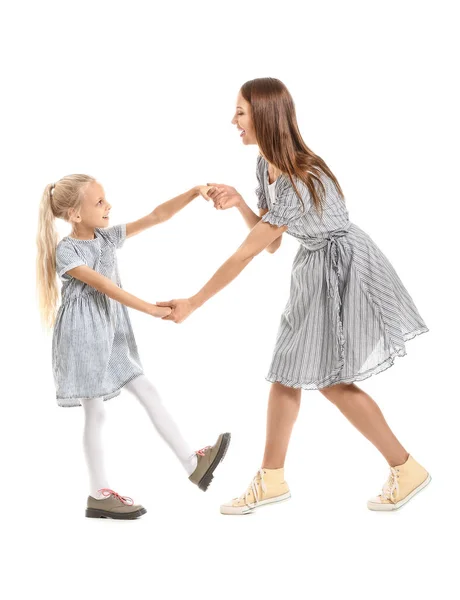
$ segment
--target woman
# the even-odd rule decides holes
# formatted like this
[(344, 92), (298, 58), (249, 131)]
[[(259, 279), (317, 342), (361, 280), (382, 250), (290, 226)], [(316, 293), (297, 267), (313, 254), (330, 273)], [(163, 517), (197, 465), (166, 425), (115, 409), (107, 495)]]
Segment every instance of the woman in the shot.
[(163, 319), (180, 323), (235, 278), (261, 250), (276, 251), (285, 231), (301, 242), (292, 267), (290, 295), (281, 320), (267, 380), (272, 382), (269, 398), (266, 445), (262, 465), (244, 494), (221, 506), (222, 514), (247, 514), (259, 506), (288, 499), (291, 493), (284, 477), (284, 463), (293, 426), (298, 414), (302, 389), (318, 390), (340, 410), (361, 433), (369, 439), (389, 463), (390, 473), (380, 495), (368, 501), (370, 510), (395, 510), (403, 505), (430, 482), (431, 476), (405, 449), (392, 432), (375, 401), (354, 383), (381, 372), (393, 364), (395, 357), (406, 355), (405, 341), (428, 330), (413, 301), (391, 264), (374, 242), (364, 231), (350, 221), (340, 185), (324, 161), (307, 147), (299, 132), (292, 96), (281, 81), (270, 78), (260, 78), (245, 83), (238, 94), (236, 112), (232, 120), (240, 132), (243, 144), (257, 144), (260, 152), (257, 163), (259, 217), (248, 207), (239, 193), (231, 186), (218, 184), (209, 193), (217, 209), (237, 207), (251, 231), (244, 242), (197, 294), (190, 298), (157, 303), (172, 308), (172, 313)]

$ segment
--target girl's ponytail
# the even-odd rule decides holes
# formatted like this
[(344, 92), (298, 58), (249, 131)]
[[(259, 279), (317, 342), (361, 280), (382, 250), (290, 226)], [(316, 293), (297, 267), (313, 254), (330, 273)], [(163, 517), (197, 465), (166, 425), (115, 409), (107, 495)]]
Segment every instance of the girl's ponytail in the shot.
[(54, 184), (46, 185), (40, 204), (37, 236), (36, 240), (37, 246), (37, 251), (36, 269), (38, 300), (42, 323), (48, 329), (54, 326), (59, 295), (56, 273), (56, 249), (58, 241), (58, 235), (55, 225), (55, 218), (60, 218), (69, 221), (69, 209), (79, 211), (81, 206), (83, 192), (88, 184), (96, 181), (92, 176), (81, 174), (72, 174), (64, 177)]
[(42, 322), (45, 328), (52, 328), (55, 321), (59, 292), (56, 277), (56, 260), (55, 253), (58, 240), (58, 234), (55, 225), (55, 216), (52, 209), (52, 197), (54, 190), (54, 184), (48, 184), (44, 190), (40, 204), (39, 211), (38, 228), (36, 241), (37, 245), (36, 272), (36, 279), (39, 308)]

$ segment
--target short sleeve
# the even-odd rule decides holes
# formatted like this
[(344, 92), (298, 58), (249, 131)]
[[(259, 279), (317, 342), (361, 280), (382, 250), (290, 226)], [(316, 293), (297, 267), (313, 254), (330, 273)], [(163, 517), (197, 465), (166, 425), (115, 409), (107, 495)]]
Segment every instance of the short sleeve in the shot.
[(85, 261), (78, 255), (76, 251), (72, 246), (61, 241), (58, 245), (56, 249), (56, 271), (58, 276), (61, 277), (70, 270), (78, 266), (86, 265)]
[(104, 228), (99, 228), (98, 230), (102, 236), (110, 241), (117, 249), (122, 247), (124, 242), (126, 238), (126, 224), (118, 224), (112, 227)]
[(312, 205), (310, 193), (305, 183), (301, 179), (296, 178), (295, 182), (303, 202), (303, 206), (295, 190), (287, 176), (283, 175), (279, 185), (275, 186), (276, 192), (276, 199), (271, 208), (266, 214), (262, 216), (262, 221), (267, 222), (278, 227), (286, 225), (288, 226), (295, 222), (309, 211)]
[(263, 169), (264, 167), (262, 155), (258, 155), (257, 162), (256, 173), (258, 182), (258, 186), (255, 191), (257, 198), (257, 207), (261, 209), (268, 209), (267, 201), (265, 195), (264, 191), (263, 178)]

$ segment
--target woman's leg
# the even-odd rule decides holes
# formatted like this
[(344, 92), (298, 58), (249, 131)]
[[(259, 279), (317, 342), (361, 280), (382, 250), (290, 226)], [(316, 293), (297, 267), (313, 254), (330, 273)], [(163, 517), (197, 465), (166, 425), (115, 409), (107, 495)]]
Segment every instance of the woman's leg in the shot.
[(252, 511), (262, 504), (279, 502), (290, 498), (290, 489), (284, 478), (284, 463), (293, 427), (299, 412), (301, 396), (301, 389), (291, 388), (276, 382), (271, 385), (268, 404), (267, 417), (266, 442), (264, 455), (261, 467), (256, 474), (244, 494), (221, 505), (220, 510), (222, 514), (246, 514)]
[(158, 432), (176, 455), (186, 470), (189, 476), (195, 471), (197, 464), (197, 458), (196, 454), (186, 442), (182, 436), (176, 424), (164, 406), (161, 398), (156, 388), (145, 375), (140, 375), (123, 386), (137, 398), (146, 411)]
[(266, 442), (262, 468), (271, 469), (276, 469), (284, 467), (285, 459), (293, 427), (299, 412), (301, 397), (301, 389), (291, 388), (276, 382), (271, 385), (267, 415), (267, 419)]
[(339, 384), (318, 390), (341, 411), (347, 418), (381, 453), (392, 467), (405, 463), (409, 455), (390, 429), (380, 409), (373, 399), (356, 385), (352, 384)]
[(90, 478), (90, 495), (98, 500), (103, 497), (97, 490), (109, 487), (106, 475), (102, 442), (102, 430), (105, 419), (105, 410), (103, 398), (99, 398), (83, 399), (80, 400), (84, 410), (85, 417), (85, 421), (83, 437), (83, 443), (84, 451)]

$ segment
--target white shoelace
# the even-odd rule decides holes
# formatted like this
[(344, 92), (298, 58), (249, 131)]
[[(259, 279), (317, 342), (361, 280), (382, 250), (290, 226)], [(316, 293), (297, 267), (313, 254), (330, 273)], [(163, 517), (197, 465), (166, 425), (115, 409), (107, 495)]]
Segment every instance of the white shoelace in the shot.
[(399, 485), (398, 480), (399, 476), (399, 472), (396, 468), (390, 467), (390, 474), (387, 481), (382, 489), (382, 498), (387, 499), (394, 502), (398, 496), (399, 492)]
[(263, 478), (264, 473), (263, 469), (259, 469), (258, 471), (252, 480), (250, 486), (243, 495), (238, 498), (238, 500), (244, 500), (244, 504), (249, 504), (248, 499), (249, 492), (252, 491), (255, 503), (259, 502), (259, 495), (257, 487), (257, 481), (260, 477), (260, 485), (263, 492), (266, 492), (266, 486), (264, 480), (264, 476)]

